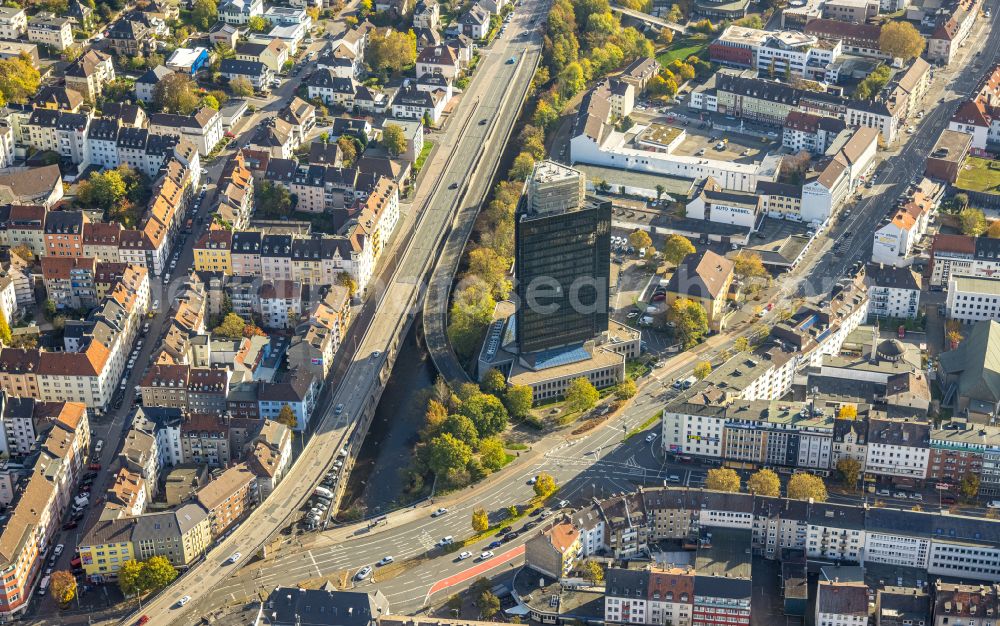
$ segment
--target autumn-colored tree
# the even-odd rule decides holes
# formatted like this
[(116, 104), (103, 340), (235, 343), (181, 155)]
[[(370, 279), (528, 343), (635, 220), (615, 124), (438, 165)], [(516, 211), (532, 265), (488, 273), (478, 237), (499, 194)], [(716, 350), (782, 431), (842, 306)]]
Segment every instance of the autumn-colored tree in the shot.
[(393, 73), (398, 72), (414, 64), (416, 60), (416, 38), (412, 30), (406, 33), (390, 29), (386, 31), (376, 30), (371, 33), (364, 53), (366, 63), (373, 71)]
[(959, 220), (962, 232), (964, 235), (978, 236), (987, 230), (987, 223), (983, 211), (978, 208), (967, 207), (959, 212)]
[(9, 103), (24, 104), (37, 92), (41, 82), (40, 72), (34, 67), (32, 59), (25, 52), (19, 56), (12, 58), (0, 60), (0, 107)]
[(712, 369), (711, 363), (708, 361), (700, 361), (694, 368), (693, 372), (694, 376), (700, 380), (704, 379), (711, 373)]
[(429, 439), (438, 434), (448, 416), (447, 408), (437, 399), (429, 399), (425, 413), (425, 421), (421, 433), (424, 439)]
[(682, 235), (673, 234), (668, 236), (662, 251), (664, 261), (671, 265), (676, 266), (680, 264), (687, 255), (692, 253), (696, 250), (691, 241)]
[(286, 404), (280, 410), (276, 420), (278, 422), (293, 430), (297, 427), (297, 417), (290, 405)]
[(814, 475), (806, 473), (797, 473), (789, 480), (787, 488), (787, 494), (788, 498), (799, 500), (806, 500), (811, 499), (815, 502), (825, 502), (828, 497), (827, 491), (824, 483), (822, 479)]
[(481, 508), (476, 508), (472, 514), (472, 528), (474, 532), (479, 533), (486, 531), (489, 527), (489, 521), (487, 512)]
[(6, 315), (0, 312), (0, 343), (5, 346), (10, 346), (12, 342), (12, 335), (10, 327), (6, 318)]
[(501, 469), (507, 462), (508, 456), (501, 441), (495, 438), (488, 438), (482, 440), (479, 445), (480, 461), (485, 468), (494, 471)]
[(212, 334), (231, 339), (238, 339), (243, 337), (243, 333), (246, 322), (238, 315), (234, 313), (230, 313), (225, 316), (220, 324), (212, 330)]
[(584, 577), (593, 585), (599, 585), (604, 581), (605, 575), (604, 570), (600, 563), (594, 560), (588, 560), (584, 566)]
[(978, 497), (980, 488), (980, 478), (978, 474), (972, 473), (971, 472), (964, 475), (959, 486), (959, 492), (964, 499), (970, 502), (974, 501)]
[(631, 378), (627, 377), (623, 381), (616, 386), (614, 391), (616, 397), (620, 400), (626, 400), (634, 397), (637, 392), (637, 387), (635, 382)]
[(763, 469), (752, 474), (748, 480), (747, 487), (749, 492), (763, 496), (771, 496), (775, 497), (780, 496), (780, 480), (778, 476), (774, 471), (767, 469)]
[(629, 244), (637, 249), (644, 248), (652, 247), (652, 240), (649, 234), (645, 230), (636, 229), (628, 235)]
[(857, 407), (855, 404), (842, 404), (838, 410), (837, 417), (840, 419), (851, 420), (856, 419), (858, 414)]
[(350, 137), (346, 135), (343, 135), (337, 139), (337, 144), (341, 153), (341, 159), (345, 167), (349, 167), (354, 164), (358, 153), (356, 142)]
[(708, 471), (705, 483), (706, 488), (712, 490), (730, 492), (739, 492), (741, 488), (741, 481), (740, 477), (733, 469), (727, 468), (716, 468)]
[(841, 477), (842, 483), (845, 487), (852, 489), (856, 487), (858, 479), (860, 478), (862, 466), (858, 460), (851, 457), (843, 457), (837, 461), (836, 467)]
[(51, 593), (56, 602), (64, 606), (70, 602), (76, 597), (77, 591), (77, 582), (72, 573), (68, 571), (61, 570), (55, 572), (51, 575), (50, 586)]
[(235, 96), (242, 97), (248, 97), (254, 95), (254, 88), (249, 79), (243, 76), (238, 76), (230, 80), (229, 85), (230, 90)]
[(926, 40), (914, 26), (908, 22), (902, 21), (891, 21), (882, 25), (879, 40), (880, 50), (895, 58), (901, 58), (905, 61), (919, 57), (925, 48)]
[(685, 349), (690, 349), (700, 342), (709, 329), (707, 315), (704, 308), (696, 301), (681, 297), (671, 302), (666, 313), (667, 321), (674, 325), (674, 333)]
[(557, 487), (555, 480), (550, 474), (543, 472), (538, 474), (533, 487), (535, 494), (540, 497), (547, 497), (556, 491)]

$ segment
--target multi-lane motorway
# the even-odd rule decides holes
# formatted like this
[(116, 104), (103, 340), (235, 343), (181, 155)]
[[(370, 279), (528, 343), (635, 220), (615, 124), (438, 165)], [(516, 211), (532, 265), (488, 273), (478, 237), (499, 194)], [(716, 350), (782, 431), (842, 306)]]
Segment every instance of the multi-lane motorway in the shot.
[[(440, 174), (424, 179), (428, 186), (419, 189), (412, 205), (418, 213), (410, 243), (401, 253), (394, 273), (385, 285), (376, 287), (371, 294), (376, 309), (341, 377), (334, 384), (330, 399), (315, 418), (316, 431), (290, 472), (272, 495), (231, 535), (142, 611), (156, 623), (181, 623), (201, 614), (201, 601), (215, 585), (231, 574), (233, 568), (223, 562), (236, 551), (251, 555), (281, 528), (310, 491), (342, 446), (353, 444), (347, 438), (358, 420), (371, 411), (391, 365), (389, 358), (411, 317), (426, 269), (438, 252), (440, 239), (452, 222), (456, 204), (473, 184), (483, 185), (479, 171), (470, 171), (479, 153), (496, 134), (494, 120), (510, 114), (518, 103), (511, 103), (508, 95), (519, 93), (532, 77), (534, 63), (540, 53), (541, 41), (531, 24), (545, 12), (541, 2), (526, 2), (509, 25), (506, 34), (489, 49), (483, 50), (477, 74), (448, 123), (449, 130), (441, 134), (434, 161), (426, 166)], [(192, 599), (184, 608), (177, 604), (178, 598), (189, 595)], [(346, 406), (338, 416), (332, 408), (340, 403)]]

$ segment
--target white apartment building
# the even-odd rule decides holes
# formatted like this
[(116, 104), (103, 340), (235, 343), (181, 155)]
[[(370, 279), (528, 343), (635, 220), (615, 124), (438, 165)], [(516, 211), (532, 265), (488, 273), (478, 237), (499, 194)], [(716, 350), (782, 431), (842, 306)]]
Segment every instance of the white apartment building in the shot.
[(196, 146), (200, 155), (206, 157), (223, 138), (223, 130), (221, 118), (219, 112), (208, 107), (203, 107), (194, 114), (189, 116), (169, 114), (153, 114), (149, 116), (149, 133), (178, 137), (189, 141)]
[(908, 267), (897, 267), (873, 263), (866, 265), (865, 280), (869, 298), (868, 317), (904, 319), (916, 318), (920, 312), (919, 308), (921, 288), (919, 276)]
[(953, 275), (948, 282), (948, 288), (946, 306), (947, 319), (959, 321), (965, 325), (984, 320), (1000, 319), (1000, 278), (990, 278), (959, 275)]
[(11, 40), (17, 40), (27, 32), (27, 20), (25, 12), (21, 7), (0, 7), (0, 39)]
[(907, 567), (926, 569), (928, 565), (931, 545), (931, 540), (923, 537), (903, 536), (893, 533), (876, 532), (870, 530), (866, 533), (865, 544), (865, 560), (868, 562)]
[(28, 40), (32, 42), (42, 44), (59, 51), (66, 50), (73, 42), (72, 24), (68, 18), (57, 17), (51, 14), (38, 14), (31, 19), (28, 24)]
[(869, 421), (869, 440), (867, 446), (865, 467), (868, 473), (889, 477), (922, 480), (926, 477), (930, 451), (929, 444), (929, 426), (926, 422), (910, 421), (902, 419), (880, 419)]

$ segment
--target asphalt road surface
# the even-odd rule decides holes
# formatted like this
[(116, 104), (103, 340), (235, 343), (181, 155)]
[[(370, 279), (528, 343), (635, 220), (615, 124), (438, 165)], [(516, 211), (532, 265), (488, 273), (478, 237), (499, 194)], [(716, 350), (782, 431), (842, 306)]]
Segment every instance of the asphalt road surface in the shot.
[[(442, 135), (433, 167), (441, 167), (440, 176), (424, 178), (431, 191), (419, 190), (413, 204), (419, 213), (413, 236), (390, 282), (371, 296), (377, 303), (376, 312), (358, 342), (354, 355), (329, 402), (322, 404), (323, 413), (315, 418), (317, 430), (288, 475), (271, 496), (255, 510), (241, 526), (142, 611), (155, 623), (180, 623), (203, 613), (200, 602), (216, 584), (231, 574), (233, 568), (224, 562), (234, 552), (250, 555), (281, 527), (307, 495), (345, 442), (345, 437), (358, 417), (374, 403), (373, 391), (387, 373), (386, 355), (398, 330), (405, 326), (425, 268), (437, 253), (439, 240), (453, 219), (455, 202), (464, 191), (463, 186), (481, 174), (469, 170), (493, 125), (472, 120), (491, 119), (507, 107), (505, 96), (532, 78), (530, 72), (521, 71), (526, 62), (509, 63), (510, 58), (540, 54), (540, 38), (536, 32), (528, 38), (520, 36), (544, 10), (539, 2), (524, 3), (502, 39), (484, 51), (476, 77), (449, 123), (449, 131)], [(184, 595), (193, 599), (183, 608), (176, 601)], [(341, 403), (346, 406), (340, 415), (335, 415), (333, 407)]]

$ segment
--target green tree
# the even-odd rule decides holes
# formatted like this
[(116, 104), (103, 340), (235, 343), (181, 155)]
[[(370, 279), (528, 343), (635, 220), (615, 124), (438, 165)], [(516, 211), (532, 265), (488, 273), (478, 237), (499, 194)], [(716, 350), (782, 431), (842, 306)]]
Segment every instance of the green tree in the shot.
[(558, 81), (560, 88), (560, 92), (563, 98), (569, 99), (581, 91), (586, 88), (586, 78), (582, 67), (580, 63), (574, 61), (566, 66), (559, 75)]
[(212, 330), (212, 334), (231, 339), (238, 339), (243, 337), (243, 333), (246, 323), (240, 316), (234, 313), (230, 313), (225, 316), (220, 324)]
[(278, 422), (293, 430), (297, 428), (297, 418), (295, 413), (291, 406), (286, 403), (280, 410), (276, 420)]
[(238, 76), (229, 81), (229, 86), (230, 90), (235, 96), (242, 97), (248, 97), (254, 95), (254, 88), (251, 82), (245, 76)]
[(480, 384), (480, 389), (485, 393), (500, 397), (506, 389), (506, 380), (503, 374), (497, 368), (492, 368), (486, 372)]
[(466, 467), (472, 456), (471, 448), (466, 443), (446, 432), (431, 440), (428, 446), (428, 454), (427, 463), (429, 468), (439, 477), (446, 477), (452, 472)]
[(6, 316), (0, 311), (0, 344), (6, 346), (10, 346), (12, 341), (12, 334)]
[(476, 508), (472, 514), (472, 520), (471, 522), (473, 531), (477, 533), (481, 533), (485, 531), (489, 528), (489, 521), (487, 512), (481, 508)]
[(31, 58), (26, 54), (22, 53), (19, 57), (0, 60), (0, 107), (9, 103), (24, 104), (36, 93), (40, 85), (41, 79), (39, 72), (33, 65)]
[(65, 606), (75, 598), (77, 593), (77, 584), (76, 579), (70, 571), (59, 570), (55, 572), (51, 575), (50, 586), (52, 596), (59, 604)]
[(600, 585), (604, 580), (605, 575), (603, 567), (601, 566), (599, 562), (592, 560), (588, 560), (584, 566), (584, 577), (593, 585)]
[(215, 110), (220, 110), (220, 103), (212, 94), (208, 94), (203, 97), (201, 101), (201, 105)]
[(407, 146), (407, 140), (403, 128), (397, 124), (388, 124), (383, 127), (382, 136), (382, 142), (385, 148), (391, 156), (396, 157), (406, 152)]
[(969, 198), (967, 194), (961, 192), (955, 194), (953, 198), (954, 202), (958, 207), (963, 208), (967, 207), (969, 203)]
[(497, 438), (489, 438), (481, 440), (479, 448), (480, 454), (480, 460), (483, 466), (493, 471), (501, 469), (507, 463), (507, 454), (504, 449), (503, 445)]
[(153, 101), (161, 110), (182, 115), (189, 115), (195, 110), (199, 102), (199, 97), (195, 94), (193, 82), (189, 76), (179, 72), (175, 72), (161, 79), (153, 89)]
[(254, 196), (256, 210), (268, 218), (278, 219), (290, 216), (292, 209), (292, 200), (291, 195), (287, 188), (282, 185), (264, 180), (255, 185)]
[(963, 476), (959, 486), (959, 490), (962, 497), (967, 501), (972, 502), (978, 497), (980, 488), (980, 478), (978, 474), (972, 473), (968, 473)]
[(485, 618), (489, 618), (495, 615), (500, 610), (500, 601), (498, 597), (490, 591), (484, 591), (477, 599), (476, 603), (481, 615)]
[(213, 0), (196, 0), (192, 8), (191, 17), (192, 24), (201, 31), (207, 30), (217, 19), (217, 3)]
[(474, 396), (462, 402), (458, 410), (472, 421), (480, 437), (488, 437), (498, 434), (506, 428), (508, 420), (508, 412), (500, 400), (494, 396), (477, 392)]
[(510, 179), (520, 181), (526, 180), (531, 174), (534, 168), (535, 160), (532, 154), (526, 151), (522, 151), (515, 159), (509, 173)]
[(268, 22), (264, 17), (257, 15), (250, 17), (247, 23), (249, 29), (254, 32), (262, 32), (268, 29)]
[(741, 480), (738, 474), (733, 470), (729, 468), (716, 468), (708, 471), (705, 483), (705, 489), (728, 492), (740, 492), (741, 488)]
[(780, 496), (780, 480), (778, 476), (774, 471), (767, 469), (763, 469), (752, 474), (748, 480), (747, 487), (749, 492), (759, 495), (766, 496)]
[(856, 459), (849, 457), (844, 457), (837, 461), (836, 467), (840, 475), (842, 484), (849, 489), (854, 489), (857, 485), (859, 479), (861, 475), (861, 463)]
[(637, 387), (634, 381), (630, 378), (627, 377), (615, 387), (615, 396), (620, 400), (626, 400), (634, 397), (637, 392)]
[(691, 241), (682, 235), (673, 234), (668, 236), (664, 245), (662, 253), (665, 261), (671, 265), (676, 266), (680, 264), (687, 255), (695, 252), (695, 248)]
[(126, 185), (119, 170), (115, 169), (101, 172), (92, 172), (88, 180), (79, 183), (77, 197), (80, 203), (87, 207), (107, 211), (111, 210), (122, 201), (127, 192)]
[(985, 216), (982, 210), (970, 207), (968, 207), (959, 212), (959, 220), (962, 232), (965, 235), (977, 236), (986, 231), (987, 227)]
[(555, 480), (550, 474), (543, 472), (538, 474), (533, 487), (536, 496), (541, 497), (547, 497), (556, 491), (557, 487)]
[(118, 585), (123, 594), (127, 597), (133, 596), (144, 592), (140, 581), (143, 565), (141, 561), (131, 560), (123, 562), (118, 571)]
[(508, 275), (512, 260), (497, 253), (494, 249), (487, 247), (479, 247), (471, 250), (467, 255), (468, 274), (476, 276), (490, 286), (493, 300), (502, 300), (508, 297), (512, 288)]
[(698, 302), (685, 298), (676, 298), (667, 309), (667, 320), (674, 325), (676, 337), (680, 340), (686, 350), (698, 344), (708, 331), (708, 320), (704, 309)]
[(496, 303), (491, 293), (491, 289), (483, 282), (476, 282), (468, 286), (456, 295), (451, 306), (448, 333), (450, 342), (458, 354), (466, 357), (472, 355), (479, 344), (481, 338), (492, 318)]
[(879, 40), (880, 50), (895, 58), (901, 58), (905, 61), (921, 56), (927, 41), (914, 26), (908, 22), (902, 21), (891, 21), (882, 25)]
[(165, 557), (159, 556), (154, 556), (143, 562), (139, 578), (139, 583), (141, 588), (146, 591), (159, 591), (167, 586), (176, 579), (178, 575), (178, 571)]
[(513, 385), (505, 390), (503, 401), (509, 415), (516, 418), (521, 418), (525, 417), (529, 414), (533, 404), (533, 392), (531, 387), (526, 385)]
[(448, 415), (442, 426), (442, 432), (447, 433), (467, 444), (474, 449), (479, 445), (479, 434), (471, 419), (464, 415), (458, 414)]
[(579, 412), (586, 411), (594, 407), (600, 398), (600, 394), (587, 378), (581, 376), (570, 381), (565, 394), (565, 406), (569, 412)]
[(645, 231), (637, 229), (630, 233), (628, 237), (629, 244), (637, 249), (644, 248), (648, 248), (652, 246), (652, 241), (650, 235)]
[(796, 473), (789, 481), (787, 487), (787, 497), (791, 499), (802, 500), (806, 500), (811, 499), (816, 502), (826, 502), (828, 495), (823, 480), (816, 476), (806, 473)]

